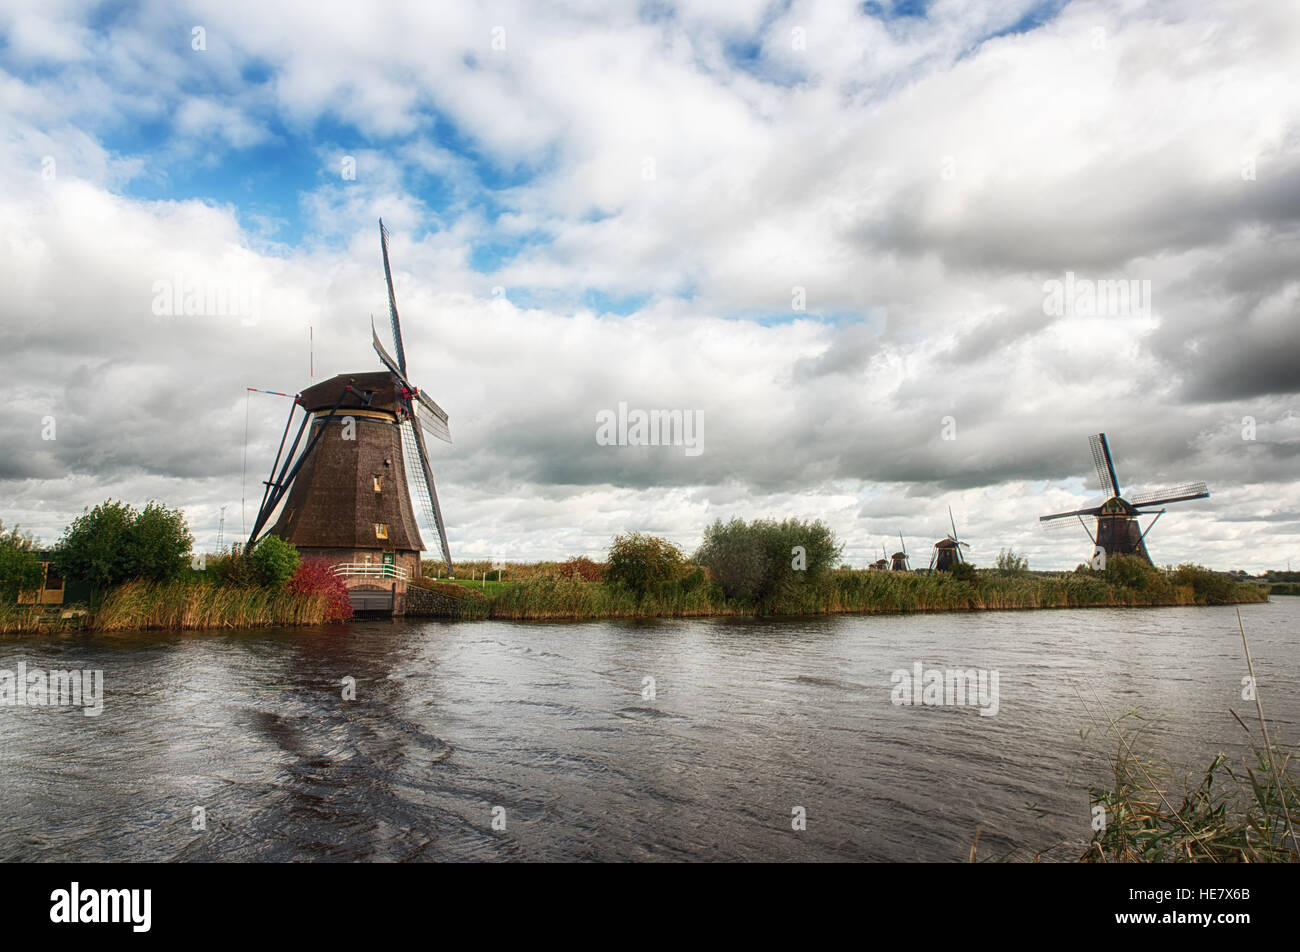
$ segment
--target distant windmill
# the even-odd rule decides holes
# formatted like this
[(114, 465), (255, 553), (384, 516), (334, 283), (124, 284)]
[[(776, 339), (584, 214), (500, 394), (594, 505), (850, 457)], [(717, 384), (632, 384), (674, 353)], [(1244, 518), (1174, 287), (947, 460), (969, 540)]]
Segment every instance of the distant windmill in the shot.
[[(1102, 504), (1088, 508), (1042, 516), (1040, 522), (1077, 518), (1094, 545), (1094, 550), (1100, 548), (1108, 556), (1117, 554), (1134, 555), (1149, 563), (1152, 561), (1145, 545), (1145, 537), (1166, 509), (1151, 509), (1172, 503), (1210, 497), (1209, 490), (1205, 482), (1193, 482), (1136, 494), (1126, 500), (1122, 496), (1105, 433), (1090, 437), (1093, 458), (1101, 487), (1107, 498)], [(1083, 516), (1096, 516), (1096, 534), (1089, 531)], [(1141, 529), (1138, 518), (1147, 515), (1155, 515), (1145, 529)]]
[(951, 533), (945, 538), (934, 544), (930, 566), (930, 570), (951, 571), (956, 565), (965, 562), (962, 548), (969, 548), (968, 543), (959, 540), (951, 508), (949, 505)]
[[(397, 596), (405, 587), (392, 583), (422, 575), (420, 557), (423, 546), (412, 505), (413, 496), (419, 500), (431, 524), (436, 528), (449, 575), (453, 574), (450, 551), (425, 444), (425, 433), (451, 443), (447, 414), (407, 379), (405, 355), (388, 254), (388, 233), (380, 221), (381, 248), (397, 359), (393, 359), (381, 344), (372, 319), (373, 346), (387, 371), (339, 375), (310, 387), (296, 396), (248, 543), (250, 549), (279, 509), (279, 515), (269, 532), (297, 546), (305, 556), (326, 557), (353, 590), (353, 608), (401, 611)], [(287, 454), (283, 451), (297, 407), (306, 412)], [(300, 454), (294, 455), (309, 424), (307, 443)]]
[(891, 558), (890, 567), (892, 571), (910, 571), (905, 545), (901, 532), (899, 533), (901, 551), (895, 552)]

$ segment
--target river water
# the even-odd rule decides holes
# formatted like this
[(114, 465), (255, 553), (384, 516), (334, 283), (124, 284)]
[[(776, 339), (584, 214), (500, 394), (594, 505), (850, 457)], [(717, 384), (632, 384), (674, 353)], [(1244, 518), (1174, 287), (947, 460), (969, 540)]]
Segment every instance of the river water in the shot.
[[(1253, 723), (1254, 703), (1241, 700), (1245, 663), (1232, 607), (741, 620), (665, 620), (563, 624), (384, 620), (319, 629), (83, 636), (0, 641), (0, 670), (103, 670), (103, 711), (92, 717), (67, 707), (0, 707), (0, 860), (873, 860), (965, 860), (980, 827), (979, 855), (1073, 859), (1091, 835), (1087, 785), (1106, 781), (1105, 757), (1115, 746), (1088, 725), (1136, 706), (1156, 719), (1155, 741), (1173, 760), (1199, 775), (1217, 750), (1240, 751), (1245, 735), (1227, 708)], [(1241, 608), (1266, 711), (1288, 745), (1300, 737), (1300, 597)], [(979, 706), (895, 705), (891, 674), (916, 665), (997, 672), (997, 714), (981, 715)], [(355, 680), (355, 700), (343, 699), (348, 678)]]

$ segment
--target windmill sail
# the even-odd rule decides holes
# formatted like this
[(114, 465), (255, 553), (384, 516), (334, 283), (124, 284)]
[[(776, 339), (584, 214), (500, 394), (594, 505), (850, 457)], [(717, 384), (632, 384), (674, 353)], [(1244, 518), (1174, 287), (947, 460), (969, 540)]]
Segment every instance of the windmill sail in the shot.
[(406, 363), (388, 253), (388, 233), (380, 220), (382, 249), (394, 340), (397, 353), (395, 360), (379, 339), (372, 317), (372, 340), (374, 349), (400, 389), (402, 406), (404, 413), (401, 425), (406, 458), (414, 470), (407, 480), (429, 523), (436, 528), (449, 575), (453, 574), (449, 546), (424, 439), (425, 433), (445, 442), (451, 442), (447, 413), (435, 402), (410, 383), (406, 375)]
[(1046, 522), (1054, 520), (1064, 519), (1070, 517), (1089, 515), (1099, 515), (1102, 507), (1098, 506), (1070, 511), (1041, 516), (1039, 522)]
[(436, 491), (432, 472), (428, 459), (421, 428), (407, 423), (406, 428), (414, 438), (420, 471), (415, 482), (416, 490), (422, 505), (430, 516), (438, 534), (442, 553), (446, 563), (448, 574), (452, 574), (452, 563), (445, 525)]
[(417, 421), (426, 432), (438, 439), (448, 443), (452, 442), (449, 427), (449, 419), (446, 412), (422, 392), (416, 392), (417, 401), (415, 416)]
[(1119, 489), (1105, 434), (1090, 435), (1090, 443), (1092, 454), (1098, 477), (1102, 490), (1108, 498), (1119, 495)]
[(1209, 497), (1210, 494), (1206, 483), (1202, 481), (1183, 484), (1179, 486), (1157, 489), (1135, 494), (1129, 501), (1135, 506), (1158, 506), (1172, 502)]
[(381, 244), (383, 261), (389, 301), (392, 330), (398, 357), (397, 362), (401, 374), (404, 378), (406, 370), (406, 363), (400, 327), (400, 322), (396, 304), (388, 251), (388, 233), (380, 218)]

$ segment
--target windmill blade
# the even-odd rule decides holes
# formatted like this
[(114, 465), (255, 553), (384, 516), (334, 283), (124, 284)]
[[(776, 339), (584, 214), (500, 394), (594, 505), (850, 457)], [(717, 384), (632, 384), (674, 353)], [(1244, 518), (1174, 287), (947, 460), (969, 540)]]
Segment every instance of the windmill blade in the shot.
[(1089, 515), (1099, 515), (1101, 511), (1101, 507), (1094, 507), (1052, 514), (1039, 517), (1039, 522), (1044, 522), (1078, 516)]
[(395, 301), (395, 295), (389, 259), (388, 242), (388, 233), (380, 218), (381, 247), (389, 300), (391, 321), (394, 340), (397, 353), (397, 363), (400, 375), (404, 378), (406, 371), (406, 364), (398, 312)]
[(448, 576), (453, 575), (452, 564), (445, 526), (423, 437), (423, 430), (409, 421), (403, 421), (404, 436), (414, 443), (418, 465), (416, 477), (413, 481), (413, 487), (429, 522), (435, 527), (438, 534), (442, 553), (448, 568)]
[(1048, 521), (1040, 521), (1038, 524), (1040, 529), (1047, 533), (1058, 534), (1077, 528), (1079, 524), (1073, 519), (1059, 518)]
[[(413, 415), (415, 420), (426, 433), (446, 443), (452, 442), (446, 415), (436, 404), (421, 394), (417, 394), (417, 403), (412, 406)], [(428, 409), (431, 405), (432, 410)]]
[(422, 391), (416, 391), (417, 402), (413, 409), (417, 420), (428, 433), (438, 439), (448, 443), (452, 442), (449, 426), (449, 419), (447, 413), (431, 399), (426, 396)]
[(899, 535), (900, 540), (900, 544), (901, 550), (906, 557), (906, 552), (905, 543), (902, 536), (901, 531)]
[(413, 389), (405, 377), (404, 373), (396, 362), (383, 346), (378, 337), (372, 317), (372, 329), (373, 347), (388, 370), (398, 377), (400, 382), (409, 389)]
[(1184, 484), (1177, 486), (1152, 490), (1137, 494), (1128, 501), (1135, 506), (1158, 506), (1173, 502), (1209, 497), (1210, 493), (1207, 484), (1201, 481)]
[(954, 538), (954, 542), (959, 546), (964, 547), (969, 549), (970, 547), (969, 543), (963, 541), (955, 540)]
[(1105, 434), (1098, 434), (1090, 437), (1090, 444), (1093, 458), (1101, 488), (1108, 498), (1119, 495), (1119, 490)]
[(956, 542), (958, 537), (952, 510), (950, 505), (948, 509), (950, 517), (950, 524), (952, 528), (952, 534), (951, 538)]

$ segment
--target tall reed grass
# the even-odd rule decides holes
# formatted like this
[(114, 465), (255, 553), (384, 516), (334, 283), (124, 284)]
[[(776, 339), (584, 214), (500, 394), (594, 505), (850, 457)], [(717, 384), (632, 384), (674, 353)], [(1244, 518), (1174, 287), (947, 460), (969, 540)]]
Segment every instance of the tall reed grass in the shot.
[(5, 603), (0, 603), (0, 634), (57, 633), (82, 629), (86, 624), (87, 615), (84, 610), (75, 606), (59, 607)]
[(1261, 601), (1268, 598), (1257, 586), (1233, 583), (1229, 589), (1199, 590), (1194, 583), (1180, 584), (1156, 569), (1137, 577), (1137, 588), (1098, 572), (1067, 573), (1054, 577), (1001, 575), (995, 572), (978, 572), (972, 580), (961, 580), (944, 573), (919, 574), (840, 569), (809, 583), (789, 586), (761, 605), (726, 599), (718, 586), (706, 580), (693, 586), (682, 582), (661, 586), (641, 598), (616, 585), (543, 575), (487, 593), (489, 617), (520, 620), (764, 614), (785, 615), (848, 613), (872, 614), (1096, 607), (1142, 607)]
[[(1257, 684), (1252, 711), (1246, 717), (1258, 723), (1252, 727), (1232, 709), (1227, 710), (1246, 734), (1246, 748), (1239, 764), (1220, 751), (1197, 781), (1177, 781), (1169, 764), (1157, 756), (1146, 738), (1151, 726), (1134, 710), (1117, 719), (1089, 712), (1095, 724), (1100, 722), (1117, 747), (1108, 759), (1112, 778), (1109, 788), (1089, 790), (1091, 802), (1104, 807), (1106, 820), (1080, 858), (1084, 862), (1300, 862), (1300, 842), (1295, 825), (1300, 822), (1300, 782), (1289, 751), (1270, 734)], [(1255, 674), (1243, 626), (1242, 643), (1252, 682)]]
[(99, 631), (119, 631), (145, 629), (164, 629), (239, 628), (322, 624), (328, 616), (331, 607), (328, 596), (318, 593), (299, 593), (257, 586), (237, 586), (184, 582), (159, 583), (132, 581), (111, 589), (95, 612), (90, 627)]

